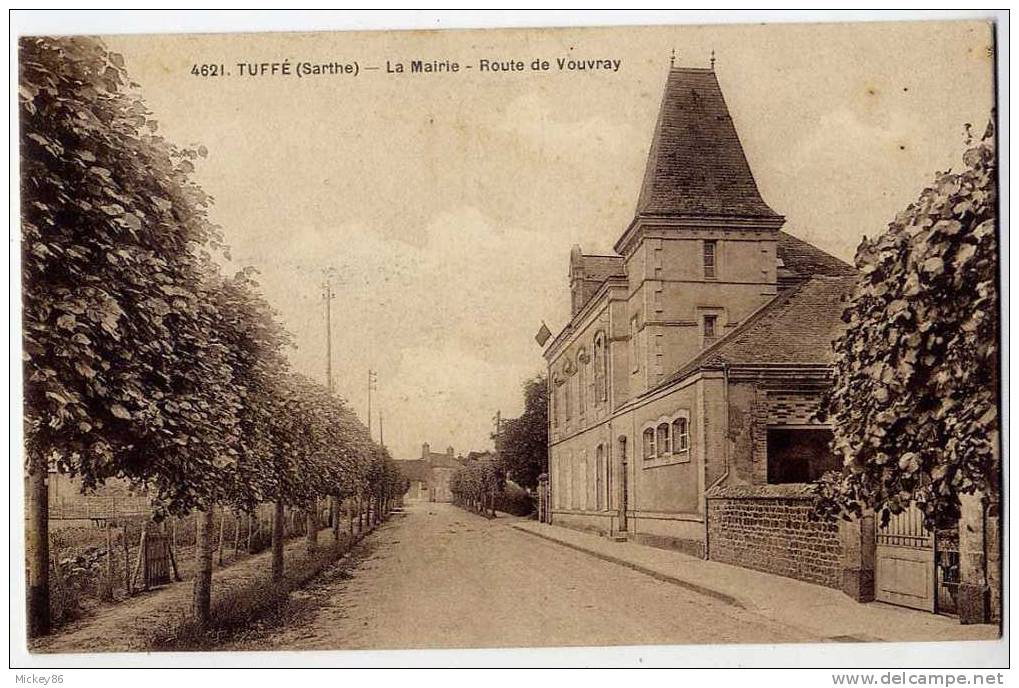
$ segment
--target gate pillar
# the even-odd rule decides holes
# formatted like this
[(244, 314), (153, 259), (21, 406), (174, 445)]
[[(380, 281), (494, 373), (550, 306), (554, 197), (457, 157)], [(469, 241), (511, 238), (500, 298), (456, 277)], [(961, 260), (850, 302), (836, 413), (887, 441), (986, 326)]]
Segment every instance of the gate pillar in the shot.
[(548, 474), (542, 473), (538, 479), (539, 483), (538, 492), (538, 520), (542, 523), (550, 523), (549, 512), (549, 483)]
[(959, 621), (964, 624), (987, 623), (998, 617), (996, 606), (991, 604), (991, 581), (1000, 582), (1000, 556), (997, 541), (997, 509), (989, 509), (986, 497), (982, 494), (960, 495), (960, 506), (961, 516), (959, 521), (960, 579), (958, 605)]
[(851, 521), (839, 520), (839, 537), (842, 549), (842, 591), (857, 602), (872, 602), (875, 597), (875, 555), (876, 551), (874, 518), (872, 512), (866, 512), (862, 516)]

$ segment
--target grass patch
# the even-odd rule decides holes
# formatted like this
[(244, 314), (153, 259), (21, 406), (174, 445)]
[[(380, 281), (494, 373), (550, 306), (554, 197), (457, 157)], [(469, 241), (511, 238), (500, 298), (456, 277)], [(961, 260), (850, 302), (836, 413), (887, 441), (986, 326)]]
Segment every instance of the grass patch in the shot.
[(152, 651), (190, 651), (213, 650), (226, 643), (251, 641), (268, 635), (274, 629), (300, 622), (310, 614), (315, 604), (308, 597), (296, 598), (291, 594), (320, 576), (322, 583), (350, 579), (352, 575), (349, 570), (372, 550), (368, 542), (362, 541), (349, 547), (346, 540), (336, 545), (321, 546), (314, 554), (303, 553), (286, 561), (283, 581), (273, 582), (267, 569), (264, 578), (214, 597), (209, 623), (203, 627), (189, 614), (181, 613), (158, 624), (148, 635), (147, 644)]

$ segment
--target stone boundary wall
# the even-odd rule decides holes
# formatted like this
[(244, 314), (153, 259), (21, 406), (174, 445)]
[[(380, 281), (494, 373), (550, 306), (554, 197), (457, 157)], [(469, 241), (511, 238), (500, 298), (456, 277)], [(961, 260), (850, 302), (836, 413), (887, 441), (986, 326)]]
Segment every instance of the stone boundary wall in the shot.
[(812, 504), (808, 485), (763, 485), (742, 487), (716, 488), (707, 494), (708, 559), (776, 574), (838, 589), (842, 587), (842, 547), (837, 524), (809, 520)]

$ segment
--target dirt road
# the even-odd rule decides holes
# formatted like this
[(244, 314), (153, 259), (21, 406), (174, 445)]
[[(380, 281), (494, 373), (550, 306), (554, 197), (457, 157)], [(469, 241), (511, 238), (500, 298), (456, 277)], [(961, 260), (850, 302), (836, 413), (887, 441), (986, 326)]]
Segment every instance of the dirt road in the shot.
[(368, 649), (549, 646), (812, 641), (812, 637), (751, 612), (515, 530), (510, 516), (490, 521), (447, 504), (418, 503), (410, 505), (370, 537), (375, 550), (346, 577), (326, 578), (303, 591), (308, 610), (300, 622), (258, 639), (257, 644), (229, 649)]

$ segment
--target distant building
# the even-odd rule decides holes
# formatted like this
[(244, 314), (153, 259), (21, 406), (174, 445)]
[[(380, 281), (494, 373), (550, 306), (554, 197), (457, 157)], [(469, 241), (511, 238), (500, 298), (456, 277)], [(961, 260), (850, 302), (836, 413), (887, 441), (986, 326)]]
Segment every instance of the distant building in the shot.
[(450, 479), (455, 471), (463, 464), (465, 458), (455, 456), (453, 448), (448, 446), (444, 453), (431, 452), (429, 443), (423, 443), (421, 459), (400, 461), (399, 466), (412, 485), (404, 499), (411, 501), (452, 502), (452, 493), (450, 489)]
[(429, 484), (430, 470), (427, 462), (421, 458), (413, 460), (403, 460), (398, 463), (400, 469), (409, 482), (409, 488), (403, 499), (408, 502), (423, 501), (429, 501)]

